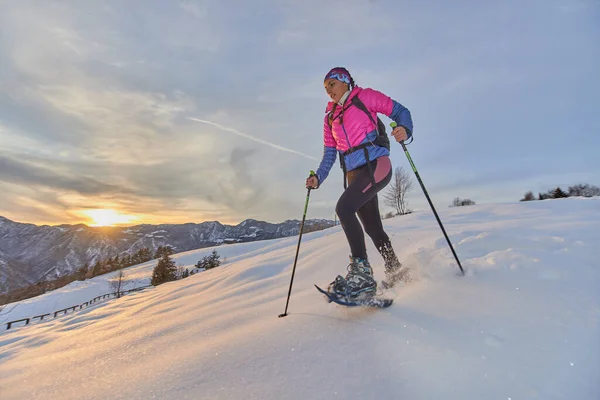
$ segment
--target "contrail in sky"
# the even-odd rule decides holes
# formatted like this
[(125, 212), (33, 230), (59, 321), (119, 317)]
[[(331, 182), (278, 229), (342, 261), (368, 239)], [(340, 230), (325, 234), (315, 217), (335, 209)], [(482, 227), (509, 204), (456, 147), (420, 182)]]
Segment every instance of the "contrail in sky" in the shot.
[(237, 135), (254, 141), (274, 148), (280, 150), (296, 154), (314, 160), (319, 161), (318, 159), (309, 155), (290, 149), (281, 146), (252, 136), (248, 134), (241, 132), (233, 128), (227, 127), (213, 122), (192, 117), (188, 117), (188, 119), (199, 122), (211, 125), (223, 130), (233, 133)]

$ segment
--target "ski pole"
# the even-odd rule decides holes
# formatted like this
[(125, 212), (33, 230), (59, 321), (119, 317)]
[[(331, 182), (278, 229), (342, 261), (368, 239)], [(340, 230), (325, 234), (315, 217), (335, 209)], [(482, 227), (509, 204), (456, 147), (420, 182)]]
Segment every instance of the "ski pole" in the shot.
[[(400, 142), (400, 143), (414, 172), (425, 195), (433, 212), (442, 231), (461, 271), (462, 275), (465, 275), (463, 268), (455, 251), (448, 236), (438, 215), (433, 204), (425, 187), (414, 163), (410, 155), (404, 141)], [(397, 122), (389, 123), (393, 130), (397, 126)]]
[[(302, 220), (299, 231), (299, 235), (296, 253), (294, 262), (290, 284), (284, 313), (278, 315), (279, 319), (280, 318), (287, 316), (287, 312), (293, 283), (296, 267), (299, 251), (303, 230), (303, 228), (307, 212), (311, 188), (307, 188), (307, 193)], [(310, 176), (315, 175), (315, 172), (311, 170), (310, 172)]]

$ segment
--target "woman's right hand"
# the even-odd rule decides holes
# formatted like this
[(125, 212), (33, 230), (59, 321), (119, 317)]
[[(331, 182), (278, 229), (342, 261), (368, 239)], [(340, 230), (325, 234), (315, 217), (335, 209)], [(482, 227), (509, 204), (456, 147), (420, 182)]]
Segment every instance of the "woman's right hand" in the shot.
[(309, 189), (317, 189), (319, 185), (318, 179), (316, 175), (310, 175), (306, 180), (306, 188)]

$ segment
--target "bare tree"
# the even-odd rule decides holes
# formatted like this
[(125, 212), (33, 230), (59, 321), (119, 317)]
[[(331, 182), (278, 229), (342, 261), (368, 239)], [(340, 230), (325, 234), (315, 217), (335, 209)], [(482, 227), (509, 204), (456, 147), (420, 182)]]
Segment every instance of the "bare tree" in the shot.
[(461, 199), (458, 197), (456, 197), (453, 201), (453, 203), (449, 206), (452, 207), (467, 206), (476, 204), (475, 202), (469, 199)]
[(600, 190), (597, 186), (586, 184), (577, 184), (568, 188), (569, 194), (571, 196), (580, 196), (587, 197), (600, 196)]
[(176, 275), (177, 275), (177, 279), (183, 279), (189, 277), (190, 273), (188, 268), (187, 268), (183, 265), (179, 264), (181, 265), (178, 265)]
[(384, 204), (395, 209), (398, 215), (402, 215), (407, 214), (409, 211), (407, 207), (409, 202), (406, 199), (406, 194), (411, 190), (413, 183), (411, 176), (403, 167), (396, 167), (393, 178), (387, 191), (383, 195)]
[(533, 193), (534, 192), (528, 191), (529, 192), (525, 193), (524, 198), (519, 201), (531, 201), (535, 200), (535, 197)]
[(117, 297), (120, 298), (120, 296), (121, 288), (128, 283), (127, 277), (123, 270), (122, 269), (118, 271), (118, 273), (114, 275), (112, 279), (109, 280), (110, 287), (117, 293)]

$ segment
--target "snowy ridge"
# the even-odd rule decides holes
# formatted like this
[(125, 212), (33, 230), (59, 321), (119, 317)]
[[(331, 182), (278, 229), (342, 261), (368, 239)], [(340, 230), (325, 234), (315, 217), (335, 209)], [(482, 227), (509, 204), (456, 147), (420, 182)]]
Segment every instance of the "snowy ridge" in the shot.
[[(132, 254), (143, 248), (149, 248), (153, 253), (160, 246), (170, 245), (179, 252), (222, 244), (272, 239), (297, 235), (300, 221), (287, 221), (277, 224), (253, 220), (248, 220), (236, 226), (224, 225), (214, 221), (197, 224), (138, 225), (126, 228), (96, 228), (83, 225), (39, 226), (17, 223), (4, 219), (6, 223), (0, 226), (0, 294), (48, 279), (57, 278), (76, 271), (85, 264), (92, 265), (98, 260), (105, 260), (118, 254)], [(328, 227), (333, 225), (333, 221), (315, 220), (307, 220), (306, 227)], [(51, 275), (46, 274), (48, 270), (52, 271)]]
[[(523, 203), (475, 206), (438, 210), (468, 275), (457, 277), (458, 269), (431, 212), (420, 212), (383, 221), (402, 261), (412, 269), (414, 281), (387, 292), (396, 302), (384, 311), (347, 309), (324, 302), (312, 285), (326, 284), (345, 270), (347, 247), (340, 227), (304, 234), (287, 318), (277, 318), (284, 308), (298, 238), (236, 244), (217, 249), (228, 260), (227, 265), (44, 323), (0, 332), (0, 384), (3, 400), (47, 398), (48, 394), (60, 399), (151, 398), (178, 399), (365, 399), (562, 399), (597, 400), (600, 396), (600, 302), (600, 199), (567, 199)], [(88, 298), (96, 290), (106, 291), (106, 277), (96, 277), (19, 304), (2, 318), (31, 313), (66, 301), (75, 304), (80, 297)], [(211, 248), (175, 254), (175, 263), (191, 266)], [(127, 273), (140, 283), (149, 278), (154, 262), (128, 268)], [(368, 247), (377, 277), (382, 278), (382, 263), (370, 242)]]

